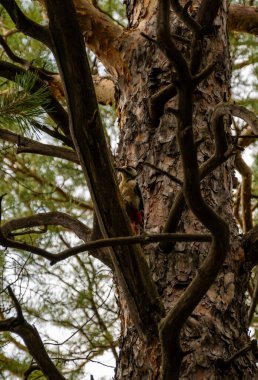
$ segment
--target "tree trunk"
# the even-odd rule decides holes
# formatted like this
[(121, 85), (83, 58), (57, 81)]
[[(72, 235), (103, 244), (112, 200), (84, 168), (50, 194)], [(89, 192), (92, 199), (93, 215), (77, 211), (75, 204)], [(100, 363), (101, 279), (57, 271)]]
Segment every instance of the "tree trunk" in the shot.
[[(174, 75), (174, 69), (155, 43), (139, 34), (135, 41), (135, 52), (125, 59), (130, 69), (130, 75), (119, 77), (118, 105), (121, 136), (118, 153), (119, 164), (135, 166), (140, 173), (139, 182), (144, 197), (145, 231), (150, 233), (163, 231), (173, 202), (181, 188), (171, 178), (144, 164), (149, 163), (183, 180), (183, 173), (176, 133), (177, 120), (172, 109), (177, 107), (177, 97), (166, 103), (164, 110), (158, 105), (153, 116), (150, 111), (150, 98), (171, 83)], [(186, 322), (181, 335), (181, 345), (183, 350), (187, 352), (182, 362), (179, 379), (255, 379), (255, 362), (251, 350), (222, 366), (222, 360), (228, 358), (250, 343), (247, 330), (247, 309), (244, 299), (249, 273), (244, 261), (244, 255), (238, 236), (238, 229), (233, 216), (232, 203), (232, 185), (233, 159), (229, 159), (202, 180), (202, 194), (208, 205), (229, 223), (231, 235), (231, 246), (221, 270), (214, 283)], [(214, 106), (229, 99), (231, 70), (226, 27), (227, 2), (223, 0), (213, 26), (205, 37), (202, 68), (216, 59), (216, 68), (211, 75), (198, 86), (194, 93), (193, 119), (195, 140), (202, 139), (198, 147), (199, 166), (210, 157), (214, 150), (214, 142), (210, 127), (210, 119)], [(180, 242), (162, 252), (159, 244), (150, 244), (143, 249), (161, 298), (167, 310), (171, 309), (176, 303), (194, 277), (208, 250), (210, 243), (184, 243)], [(122, 326), (120, 346), (120, 354), (115, 379), (152, 380), (159, 378), (161, 369), (161, 349), (159, 341), (144, 342), (140, 339), (132, 322), (122, 294), (120, 293), (120, 311)], [(126, 0), (130, 28), (137, 28), (151, 38), (156, 39), (157, 17), (156, 1), (152, 0), (147, 2)], [(207, 232), (190, 210), (185, 207), (177, 231), (190, 233)], [(179, 19), (171, 13), (171, 31), (182, 37), (191, 39), (191, 34)], [(187, 45), (178, 41), (176, 46), (188, 56)], [(190, 11), (193, 15), (199, 5), (195, 2)], [(229, 133), (229, 118), (225, 119)]]

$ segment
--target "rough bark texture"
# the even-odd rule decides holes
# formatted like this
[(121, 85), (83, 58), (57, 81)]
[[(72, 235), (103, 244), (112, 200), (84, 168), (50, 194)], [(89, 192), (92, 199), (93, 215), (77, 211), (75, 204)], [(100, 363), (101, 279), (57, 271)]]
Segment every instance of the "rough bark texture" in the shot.
[[(238, 231), (232, 212), (232, 161), (229, 160), (201, 182), (203, 195), (209, 205), (230, 224), (231, 236), (231, 248), (220, 274), (185, 325), (181, 337), (182, 348), (191, 352), (184, 358), (180, 374), (180, 379), (254, 379), (255, 365), (251, 351), (231, 362), (226, 368), (221, 366), (220, 359), (228, 358), (249, 342), (246, 320), (246, 306), (244, 302), (244, 292), (247, 284), (248, 272), (244, 264), (244, 254), (238, 238)], [(144, 165), (144, 162), (150, 162), (182, 180), (182, 169), (176, 135), (176, 119), (168, 109), (176, 105), (175, 99), (166, 104), (165, 111), (158, 122), (151, 120), (148, 107), (148, 99), (159, 90), (170, 84), (173, 77), (172, 67), (153, 43), (138, 34), (134, 54), (126, 57), (130, 71), (129, 75), (119, 77), (118, 105), (120, 113), (121, 141), (120, 140), (118, 162), (137, 167), (141, 173), (139, 179), (144, 198), (146, 220), (145, 225), (146, 232), (161, 232), (166, 222), (171, 205), (180, 187), (167, 177)], [(230, 65), (226, 27), (226, 1), (224, 1), (215, 20), (215, 26), (212, 33), (205, 39), (206, 45), (204, 64), (210, 63), (216, 56), (218, 62), (216, 69), (209, 79), (200, 84), (194, 95), (194, 131), (196, 139), (206, 137), (205, 142), (200, 145), (198, 156), (200, 165), (206, 161), (213, 151), (213, 142), (209, 126), (210, 116), (215, 105), (229, 99), (230, 85)], [(145, 247), (145, 252), (153, 277), (165, 306), (169, 310), (177, 301), (193, 278), (209, 247), (208, 243), (177, 243), (169, 254), (162, 253), (156, 243)], [(160, 346), (156, 340), (147, 346), (139, 338), (129, 316), (125, 303), (121, 301), (122, 335), (120, 345), (121, 351), (115, 378), (119, 380), (125, 379), (136, 380), (142, 379), (155, 380), (160, 374)], [(153, 39), (156, 35), (156, 1), (148, 1), (126, 0), (130, 28), (138, 28)], [(204, 230), (202, 226), (189, 210), (184, 210), (178, 231), (191, 233)], [(187, 38), (192, 38), (187, 29), (176, 17), (172, 16), (173, 23), (172, 32)]]

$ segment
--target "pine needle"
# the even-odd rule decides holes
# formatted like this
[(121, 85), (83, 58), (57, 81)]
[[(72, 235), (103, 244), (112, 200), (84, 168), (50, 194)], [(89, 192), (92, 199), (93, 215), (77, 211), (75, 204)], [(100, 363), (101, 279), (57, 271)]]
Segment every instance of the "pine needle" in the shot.
[(17, 127), (20, 129), (20, 133), (32, 138), (34, 135), (39, 136), (40, 132), (35, 127), (35, 121), (39, 118), (43, 117), (49, 104), (49, 90), (46, 84), (34, 91), (34, 87), (38, 77), (34, 74), (29, 72), (23, 75), (16, 75), (15, 80), (11, 85), (9, 89), (6, 93), (2, 93), (0, 97), (0, 122), (8, 128)]

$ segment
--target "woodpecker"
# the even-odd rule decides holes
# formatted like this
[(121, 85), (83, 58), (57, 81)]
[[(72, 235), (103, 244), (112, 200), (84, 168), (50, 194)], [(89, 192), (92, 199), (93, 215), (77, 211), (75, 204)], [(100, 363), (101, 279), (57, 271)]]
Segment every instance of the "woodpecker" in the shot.
[(141, 192), (138, 184), (136, 180), (137, 175), (137, 171), (131, 166), (125, 166), (116, 169), (121, 173), (122, 178), (119, 187), (125, 206), (127, 214), (130, 220), (132, 229), (135, 234), (139, 234), (143, 228), (144, 224), (144, 213), (143, 202)]

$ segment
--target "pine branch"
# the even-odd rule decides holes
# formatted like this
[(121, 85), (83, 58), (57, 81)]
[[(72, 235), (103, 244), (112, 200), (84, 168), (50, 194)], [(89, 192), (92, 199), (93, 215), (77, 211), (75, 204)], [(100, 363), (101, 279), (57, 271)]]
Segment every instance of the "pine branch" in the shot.
[(23, 75), (16, 75), (15, 80), (12, 84), (8, 92), (1, 95), (0, 98), (0, 121), (4, 124), (13, 125), (17, 125), (23, 134), (30, 135), (30, 136), (39, 134), (38, 130), (34, 126), (35, 119), (42, 117), (45, 113), (49, 105), (49, 91), (46, 85), (39, 88), (35, 91), (31, 92), (36, 83), (37, 77), (33, 74), (29, 72)]

